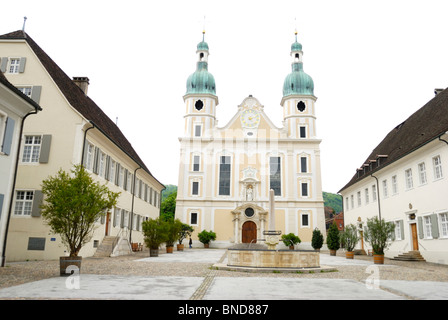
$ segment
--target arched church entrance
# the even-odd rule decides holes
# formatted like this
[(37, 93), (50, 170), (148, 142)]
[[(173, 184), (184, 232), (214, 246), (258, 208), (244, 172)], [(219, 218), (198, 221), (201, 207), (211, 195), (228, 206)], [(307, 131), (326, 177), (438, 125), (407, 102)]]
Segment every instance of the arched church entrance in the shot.
[(257, 239), (257, 225), (252, 221), (246, 221), (242, 226), (242, 243), (256, 243)]

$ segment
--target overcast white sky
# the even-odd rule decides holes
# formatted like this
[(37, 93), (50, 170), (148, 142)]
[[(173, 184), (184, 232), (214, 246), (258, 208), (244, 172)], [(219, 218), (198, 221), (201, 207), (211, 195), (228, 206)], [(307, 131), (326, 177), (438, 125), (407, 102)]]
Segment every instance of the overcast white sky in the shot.
[(201, 41), (204, 16), (206, 21), (206, 41), (210, 46), (209, 70), (215, 77), (219, 102), (217, 113), (220, 126), (224, 126), (237, 111), (237, 107), (250, 93), (265, 106), (265, 113), (281, 128), (282, 112), (280, 104), (284, 79), (291, 70), (289, 53), (296, 25), (304, 53), (304, 71), (313, 78), (315, 85), (318, 136), (322, 139), (321, 151), (323, 190), (336, 193), (348, 182), (365, 159), (389, 131), (434, 97), (434, 88), (448, 88), (448, 42), (445, 35), (448, 29), (448, 0), (368, 1), (355, 0), (235, 1), (191, 0), (156, 1), (138, 0), (118, 1), (80, 0), (76, 1), (22, 0), (18, 6), (3, 7), (0, 25), (0, 35), (21, 29), (24, 16), (28, 17), (25, 30), (69, 76), (87, 76), (90, 80), (89, 95), (118, 125), (156, 178), (165, 184), (178, 184), (179, 138), (183, 133), (184, 109), (183, 96), (186, 90), (186, 80), (196, 67), (196, 44)]

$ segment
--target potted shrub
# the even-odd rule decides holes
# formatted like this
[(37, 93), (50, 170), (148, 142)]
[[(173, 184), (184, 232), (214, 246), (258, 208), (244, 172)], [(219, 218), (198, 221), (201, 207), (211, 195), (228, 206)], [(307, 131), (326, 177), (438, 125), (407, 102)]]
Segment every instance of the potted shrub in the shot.
[(354, 248), (359, 240), (358, 232), (357, 229), (356, 225), (352, 224), (346, 225), (344, 230), (341, 234), (341, 242), (346, 250), (346, 258), (349, 259), (353, 259), (354, 257)]
[(327, 236), (327, 246), (330, 251), (330, 255), (335, 256), (337, 251), (340, 247), (339, 231), (337, 226), (334, 222), (330, 227)]
[(166, 222), (167, 237), (166, 240), (166, 252), (169, 253), (173, 253), (173, 251), (174, 243), (178, 240), (179, 236), (179, 233), (182, 227), (182, 223), (180, 220), (176, 219), (175, 220), (171, 219), (167, 221)]
[(367, 243), (368, 241), (372, 247), (374, 260), (374, 264), (384, 264), (384, 250), (391, 244), (391, 240), (394, 234), (395, 229), (395, 225), (391, 222), (387, 222), (383, 219), (379, 220), (377, 216), (373, 218), (367, 219), (367, 224), (364, 228), (364, 237)]
[(194, 231), (193, 227), (187, 224), (183, 223), (182, 222), (182, 226), (179, 232), (178, 239), (177, 250), (179, 251), (183, 251), (184, 247), (183, 243), (182, 243), (184, 239), (188, 238), (186, 237), (191, 237), (192, 232)]
[(43, 180), (42, 185), (42, 192), (45, 197), (45, 202), (41, 205), (43, 219), (49, 226), (52, 232), (60, 235), (62, 243), (66, 246), (69, 252), (69, 257), (60, 257), (60, 276), (68, 275), (68, 266), (74, 265), (75, 268), (69, 268), (74, 272), (77, 267), (79, 273), (82, 257), (78, 255), (83, 245), (90, 241), (95, 227), (95, 222), (106, 214), (106, 212), (116, 205), (119, 194), (111, 191), (104, 185), (94, 182), (92, 178), (82, 165), (77, 165), (72, 169), (70, 174), (60, 169), (56, 175)]
[(151, 219), (142, 222), (142, 229), (146, 246), (150, 249), (150, 257), (157, 257), (158, 255), (159, 246), (167, 240), (167, 223), (160, 218), (153, 219), (149, 218)]
[(311, 239), (311, 244), (314, 249), (319, 252), (323, 245), (323, 243), (324, 239), (322, 234), (318, 228), (316, 228), (313, 230), (312, 241)]
[(283, 240), (284, 245), (290, 248), (290, 250), (294, 250), (294, 247), (296, 244), (301, 242), (300, 238), (293, 233), (288, 233), (290, 234), (283, 234), (281, 237), (282, 242)]
[(212, 231), (208, 231), (204, 230), (198, 234), (199, 241), (204, 244), (204, 248), (209, 248), (209, 244), (211, 240), (212, 241), (216, 240), (216, 233)]

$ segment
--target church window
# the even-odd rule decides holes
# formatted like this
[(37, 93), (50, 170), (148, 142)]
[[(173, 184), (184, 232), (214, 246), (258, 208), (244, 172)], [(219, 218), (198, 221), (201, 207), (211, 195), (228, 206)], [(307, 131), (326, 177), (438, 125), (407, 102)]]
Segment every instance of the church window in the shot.
[(270, 157), (270, 189), (274, 190), (274, 194), (277, 196), (281, 196), (281, 162), (280, 157)]
[(200, 61), (203, 61), (204, 59), (204, 54), (205, 53), (201, 52), (199, 57)]
[(197, 111), (198, 109), (198, 111), (202, 110), (203, 106), (204, 105), (202, 100), (197, 100), (195, 103), (195, 107)]
[(254, 214), (254, 209), (250, 207), (249, 206), (246, 210), (245, 208), (245, 215), (248, 217), (252, 217)]
[(195, 135), (196, 137), (200, 137), (202, 132), (202, 126), (200, 125), (195, 125)]
[(304, 126), (300, 126), (299, 131), (300, 129), (300, 138), (306, 138), (306, 127)]
[(295, 61), (298, 62), (300, 58), (300, 57), (299, 53), (296, 53), (295, 56)]
[(192, 195), (198, 195), (199, 193), (199, 182), (193, 182), (192, 185)]
[(190, 216), (190, 225), (197, 225), (198, 223), (198, 213), (194, 212), (192, 212)]
[(199, 171), (200, 169), (200, 156), (195, 155), (193, 158), (193, 171)]
[(303, 101), (300, 101), (299, 103), (298, 101), (297, 108), (300, 112), (303, 112), (305, 110), (306, 106), (304, 102)]
[(230, 189), (231, 167), (231, 157), (229, 156), (221, 156), (220, 159), (220, 166), (219, 187), (219, 195), (230, 195)]
[(307, 197), (308, 195), (308, 183), (302, 183), (301, 185), (301, 189), (302, 197)]
[(301, 221), (302, 219), (301, 223), (302, 227), (309, 227), (309, 214), (307, 213), (301, 215)]
[(301, 172), (304, 173), (308, 172), (307, 169), (307, 157), (302, 157), (300, 158), (301, 164)]

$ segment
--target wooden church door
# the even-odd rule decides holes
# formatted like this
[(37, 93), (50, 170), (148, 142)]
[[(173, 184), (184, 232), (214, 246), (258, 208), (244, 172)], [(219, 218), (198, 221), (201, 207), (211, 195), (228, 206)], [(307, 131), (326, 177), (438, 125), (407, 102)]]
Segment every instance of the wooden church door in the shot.
[(242, 229), (242, 243), (256, 243), (257, 235), (257, 227), (255, 223), (251, 221), (247, 221), (243, 224)]

